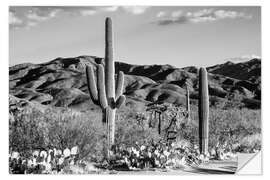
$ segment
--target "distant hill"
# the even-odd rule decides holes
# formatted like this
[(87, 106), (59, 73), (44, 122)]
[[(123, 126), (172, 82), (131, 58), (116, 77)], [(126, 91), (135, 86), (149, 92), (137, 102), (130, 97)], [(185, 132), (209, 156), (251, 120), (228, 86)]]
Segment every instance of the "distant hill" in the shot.
[[(73, 58), (58, 58), (46, 63), (36, 64), (29, 63), (16, 65), (9, 68), (9, 85), (10, 95), (20, 99), (36, 102), (42, 105), (49, 105), (59, 107), (66, 107), (83, 110), (98, 108), (91, 102), (86, 84), (85, 67), (87, 65), (93, 66), (95, 71), (97, 64), (103, 63), (103, 59), (98, 57), (90, 56), (81, 56)], [(137, 105), (135, 103), (166, 102), (184, 105), (185, 101), (185, 84), (187, 81), (190, 85), (191, 102), (196, 104), (198, 95), (198, 68), (193, 66), (189, 67), (179, 68), (169, 65), (133, 65), (120, 62), (115, 62), (116, 71), (123, 71), (125, 75), (124, 94), (128, 97), (127, 105)], [(261, 90), (261, 59), (253, 59), (248, 61), (240, 63), (235, 63), (229, 62), (209, 67), (207, 69), (209, 73), (209, 89), (211, 105), (215, 106), (228, 101), (242, 103), (244, 107), (253, 108), (260, 108)]]
[(261, 60), (256, 58), (245, 62), (239, 63), (234, 63), (230, 61), (227, 62), (223, 64), (212, 66), (207, 68), (208, 71), (214, 74), (218, 74), (226, 76), (233, 78), (244, 80), (247, 80), (254, 83), (260, 83), (261, 81)]

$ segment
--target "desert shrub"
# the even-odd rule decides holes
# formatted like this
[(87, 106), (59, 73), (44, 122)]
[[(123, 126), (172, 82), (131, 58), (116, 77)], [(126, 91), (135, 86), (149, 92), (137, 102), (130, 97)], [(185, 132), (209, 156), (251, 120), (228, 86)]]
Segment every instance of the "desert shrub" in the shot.
[(80, 113), (71, 111), (63, 110), (63, 112), (57, 113), (49, 112), (49, 117), (48, 130), (50, 133), (48, 134), (49, 142), (49, 147), (55, 147), (56, 145), (61, 149), (68, 147), (72, 147), (76, 145), (78, 146), (82, 152), (80, 154), (81, 158), (88, 157), (88, 155), (97, 160), (103, 157), (103, 145), (105, 141), (105, 128), (101, 122), (101, 116), (99, 113), (93, 112), (85, 114)]
[(239, 146), (237, 146), (235, 147), (238, 152), (241, 152), (252, 153), (256, 151), (261, 149), (261, 134), (251, 134), (253, 135), (249, 135), (240, 140)]
[(24, 110), (17, 112), (11, 115), (14, 118), (10, 118), (9, 123), (9, 146), (10, 150), (25, 153), (30, 150), (35, 149), (41, 149), (46, 148), (46, 146), (49, 140), (48, 139), (46, 129), (43, 129), (43, 123), (41, 122), (45, 122), (45, 116), (42, 116), (42, 113), (39, 111), (28, 109), (24, 109)]
[(177, 130), (178, 134), (177, 132), (177, 137), (176, 142), (178, 142), (184, 140), (188, 142), (193, 144), (197, 144), (199, 143), (198, 138), (199, 133), (197, 132), (199, 132), (198, 125), (193, 122), (187, 123), (188, 122), (184, 122), (182, 123), (181, 123)]
[[(148, 110), (136, 111), (132, 108), (127, 107), (118, 112), (116, 123), (116, 143), (121, 144), (131, 145), (135, 143), (141, 143), (151, 141), (167, 140), (167, 130), (176, 127), (176, 132), (182, 132), (177, 130), (185, 126), (186, 115), (186, 110), (181, 107), (166, 103), (160, 105), (155, 104), (148, 108)], [(157, 122), (155, 122), (151, 127), (149, 125), (151, 120), (150, 115), (151, 117), (151, 110), (150, 112), (151, 107), (155, 109), (156, 108), (163, 108), (167, 110), (162, 114), (161, 121), (161, 132), (159, 135), (157, 126), (159, 121), (158, 118), (153, 120)], [(171, 126), (171, 120), (175, 120), (175, 126), (174, 123), (172, 128)]]
[(152, 128), (149, 127), (148, 122), (148, 117), (146, 112), (135, 112), (131, 109), (127, 108), (123, 111), (118, 113), (116, 120), (116, 135), (115, 133), (116, 140), (116, 144), (122, 144), (131, 145), (136, 143), (136, 142), (141, 144), (145, 141), (151, 140), (155, 140), (156, 141), (161, 139), (161, 138), (156, 129)]
[(103, 145), (105, 137), (105, 132), (100, 119), (100, 114), (93, 112), (87, 114), (83, 114), (65, 109), (48, 109), (44, 112), (33, 109), (26, 109), (14, 115), (14, 121), (10, 121), (9, 128), (10, 128), (9, 135), (9, 144), (10, 150), (17, 151), (21, 153), (26, 153), (34, 149), (44, 149), (55, 148), (62, 149), (69, 147), (78, 146), (80, 150), (80, 158), (90, 158), (96, 161), (102, 159), (104, 154), (103, 149)]
[[(244, 108), (240, 109), (235, 108), (233, 109), (228, 109), (210, 108), (209, 121), (209, 148), (213, 148), (218, 145), (225, 145), (225, 144), (236, 151), (241, 152), (241, 148), (237, 148), (243, 144), (244, 144), (243, 138), (258, 134), (261, 134), (261, 110), (253, 110)], [(261, 138), (252, 139), (251, 137), (249, 145), (245, 147), (252, 150), (255, 147), (260, 150), (261, 146)], [(191, 115), (192, 123), (195, 125), (192, 125), (194, 129), (198, 124), (198, 116), (197, 107), (192, 107)], [(189, 135), (192, 136), (192, 134)], [(254, 144), (255, 142), (256, 146)]]
[(234, 108), (240, 109), (246, 106), (241, 102), (241, 101), (233, 99), (234, 100), (223, 99), (216, 107), (221, 109), (228, 110)]

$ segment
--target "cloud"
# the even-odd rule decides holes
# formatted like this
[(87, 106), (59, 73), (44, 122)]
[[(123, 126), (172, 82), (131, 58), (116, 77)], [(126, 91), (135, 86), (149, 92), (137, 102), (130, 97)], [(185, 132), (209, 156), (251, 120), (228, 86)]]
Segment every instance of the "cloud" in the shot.
[(30, 28), (33, 27), (37, 26), (39, 23), (47, 21), (51, 19), (56, 18), (59, 13), (63, 11), (62, 10), (61, 8), (51, 8), (42, 7), (38, 8), (32, 8), (29, 10), (24, 15), (24, 19), (25, 19), (24, 23), (22, 27)]
[(219, 10), (218, 10), (214, 12), (216, 17), (220, 19), (230, 18), (234, 19), (235, 18), (245, 18), (249, 19), (253, 17), (250, 15), (246, 15), (246, 14), (242, 12), (231, 11)]
[(81, 10), (80, 13), (82, 16), (86, 16), (93, 15), (97, 13), (97, 11), (95, 10), (89, 9), (91, 10)]
[(115, 12), (120, 9), (122, 9), (124, 12), (129, 13), (136, 15), (142, 14), (150, 7), (144, 6), (97, 6), (95, 7), (83, 8), (75, 10), (74, 11), (75, 15), (78, 10), (80, 14), (84, 16), (91, 15), (93, 15), (97, 13), (108, 12)]
[(30, 28), (31, 27), (37, 26), (38, 23), (37, 22), (29, 21), (26, 23), (26, 27)]
[[(10, 24), (12, 28), (15, 27), (16, 29), (21, 28), (29, 28), (34, 27), (43, 22), (45, 22), (58, 17), (59, 16), (63, 14), (74, 15), (75, 11), (77, 16), (78, 15), (82, 15), (80, 16), (88, 15), (90, 14), (90, 10), (84, 9), (86, 11), (81, 12), (76, 8), (71, 7), (67, 7), (57, 6), (56, 7), (48, 6), (49, 7), (43, 6), (38, 7), (36, 6), (32, 7), (28, 6), (24, 7), (25, 6), (11, 6), (9, 10), (10, 20)], [(15, 13), (19, 15), (15, 16)]]
[(83, 9), (79, 10), (79, 12), (82, 16), (86, 16), (93, 15), (99, 12), (113, 12), (117, 11), (119, 7), (117, 6), (103, 6), (99, 7), (91, 8), (87, 9)]
[(11, 6), (9, 10), (9, 23), (11, 28), (16, 28), (14, 29), (23, 28), (27, 28), (37, 26), (39, 23), (44, 22), (57, 17), (60, 12), (62, 12), (62, 11), (61, 7), (57, 8), (53, 7), (25, 7), (21, 6), (15, 7)]
[(18, 25), (23, 23), (23, 22), (20, 18), (16, 17), (15, 13), (10, 11), (9, 14), (9, 24), (12, 25)]
[(178, 17), (177, 19), (167, 19), (159, 20), (158, 23), (159, 25), (163, 25), (178, 24), (183, 24), (188, 23), (188, 18), (185, 16), (180, 16), (182, 17)]
[(9, 21), (10, 27), (22, 28), (27, 27), (34, 27), (42, 23), (53, 19), (62, 16), (72, 16), (76, 17), (85, 16), (91, 16), (95, 15), (99, 13), (112, 13), (117, 11), (121, 9), (126, 13), (137, 15), (142, 14), (150, 7), (146, 6), (76, 6), (72, 7), (66, 6), (11, 6), (9, 14)]
[(121, 6), (122, 9), (127, 12), (135, 15), (143, 14), (149, 7), (150, 6)]
[(159, 18), (162, 17), (163, 17), (167, 14), (163, 11), (162, 11), (158, 12), (159, 13), (155, 16)]
[(62, 10), (58, 9), (50, 9), (46, 11), (41, 11), (40, 9), (36, 9), (34, 10), (29, 10), (28, 14), (26, 15), (27, 19), (38, 22), (46, 21), (50, 19), (55, 18), (57, 14), (58, 13)]
[(181, 15), (182, 15), (183, 12), (180, 10), (178, 11), (173, 11), (171, 14), (171, 15), (173, 18), (178, 17)]
[(207, 9), (203, 9), (198, 11), (192, 12), (182, 13), (182, 11), (176, 11), (172, 12), (171, 17), (169, 17), (166, 19), (160, 19), (155, 22), (156, 24), (161, 25), (180, 24), (193, 23), (212, 22), (224, 19), (237, 19), (235, 18), (249, 19), (253, 17), (250, 15), (248, 15), (243, 12), (232, 11), (222, 10)]
[(101, 10), (109, 12), (113, 12), (118, 10), (119, 6), (107, 6), (109, 7), (105, 7), (101, 8)]

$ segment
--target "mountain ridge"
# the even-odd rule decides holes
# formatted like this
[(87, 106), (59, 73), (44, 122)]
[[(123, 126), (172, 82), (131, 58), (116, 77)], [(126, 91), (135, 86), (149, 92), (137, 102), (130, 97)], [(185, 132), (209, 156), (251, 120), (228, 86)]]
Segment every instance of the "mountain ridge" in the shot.
[[(94, 107), (90, 99), (86, 83), (85, 70), (85, 66), (89, 65), (96, 69), (97, 64), (104, 64), (103, 58), (92, 56), (80, 56), (72, 58), (57, 58), (48, 62), (36, 64), (30, 63), (24, 63), (9, 67), (9, 84), (10, 94), (16, 97), (32, 101), (38, 102), (43, 105), (50, 105), (58, 107), (68, 107), (80, 110), (87, 106)], [(192, 102), (195, 103), (198, 96), (198, 68), (194, 66), (179, 68), (169, 65), (136, 65), (119, 62), (115, 62), (116, 71), (123, 71), (125, 75), (124, 93), (130, 101), (141, 101), (146, 103), (159, 102), (163, 102), (174, 103), (180, 105), (184, 105), (185, 101), (185, 85), (187, 81), (190, 85), (190, 94)], [(260, 70), (262, 62), (258, 59), (253, 59), (249, 61), (240, 63), (226, 63), (207, 67), (209, 80), (210, 101), (221, 103), (225, 100), (236, 100), (245, 104), (245, 108), (250, 106), (245, 103), (247, 101), (252, 104), (253, 108), (260, 108), (261, 78)], [(233, 69), (235, 73), (228, 73)]]

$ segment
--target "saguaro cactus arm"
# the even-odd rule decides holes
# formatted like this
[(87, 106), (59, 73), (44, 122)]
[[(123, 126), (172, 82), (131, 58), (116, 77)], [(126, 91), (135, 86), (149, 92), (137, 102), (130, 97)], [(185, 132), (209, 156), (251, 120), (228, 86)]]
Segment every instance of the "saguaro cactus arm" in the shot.
[(92, 66), (86, 66), (86, 71), (87, 83), (90, 96), (93, 102), (98, 105), (99, 104), (98, 99), (98, 91), (96, 85), (94, 73)]
[(121, 71), (118, 72), (116, 87), (116, 92), (115, 97), (117, 100), (122, 93), (123, 93), (124, 79), (124, 73)]
[(107, 101), (105, 87), (104, 70), (103, 66), (99, 64), (98, 66), (97, 81), (99, 102), (102, 108), (106, 108), (108, 106), (108, 102)]
[(118, 99), (117, 99), (115, 103), (115, 107), (118, 109), (125, 103), (126, 97), (124, 95), (120, 95)]

